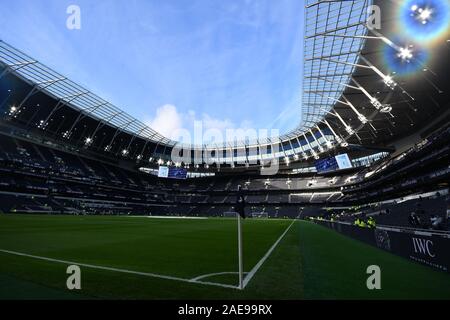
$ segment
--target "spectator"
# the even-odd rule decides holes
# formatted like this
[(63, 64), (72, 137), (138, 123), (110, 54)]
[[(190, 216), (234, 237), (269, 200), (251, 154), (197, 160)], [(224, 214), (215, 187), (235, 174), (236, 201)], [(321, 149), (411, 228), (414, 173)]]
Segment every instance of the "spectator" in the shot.
[(431, 229), (436, 230), (440, 230), (442, 229), (443, 219), (444, 218), (434, 215), (433, 214), (430, 218)]
[(368, 221), (367, 222), (367, 226), (370, 228), (375, 228), (376, 226), (376, 222), (374, 218), (373, 217), (369, 217)]
[(415, 227), (419, 227), (420, 225), (420, 219), (417, 215), (416, 212), (411, 212), (411, 213), (408, 219), (409, 219), (409, 222), (411, 226)]

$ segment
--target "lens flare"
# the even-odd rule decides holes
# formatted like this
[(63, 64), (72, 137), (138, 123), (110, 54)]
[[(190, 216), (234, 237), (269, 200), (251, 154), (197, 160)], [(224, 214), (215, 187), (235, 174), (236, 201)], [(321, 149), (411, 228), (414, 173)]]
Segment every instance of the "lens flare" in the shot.
[(400, 22), (400, 32), (410, 37), (416, 41), (423, 43), (427, 43), (436, 40), (450, 31), (450, 5), (448, 0), (406, 0), (399, 6)]
[(411, 75), (416, 72), (425, 68), (427, 62), (429, 58), (429, 54), (428, 51), (414, 44), (409, 43), (404, 41), (394, 40), (398, 47), (386, 45), (384, 49), (384, 59), (387, 67), (391, 73), (400, 76), (404, 76)]

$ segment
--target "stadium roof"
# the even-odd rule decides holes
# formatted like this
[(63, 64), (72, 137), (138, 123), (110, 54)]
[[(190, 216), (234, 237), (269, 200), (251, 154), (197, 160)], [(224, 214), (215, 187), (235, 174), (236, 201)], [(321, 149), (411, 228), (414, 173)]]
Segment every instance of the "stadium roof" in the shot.
[[(356, 63), (360, 50), (364, 43), (364, 39), (354, 39), (348, 42), (345, 38), (327, 37), (321, 35), (332, 30), (342, 33), (354, 35), (363, 35), (367, 32), (364, 26), (366, 15), (368, 0), (336, 1), (318, 1), (308, 0), (306, 8), (305, 79), (303, 90), (303, 120), (300, 126), (292, 132), (282, 136), (280, 140), (288, 140), (298, 136), (308, 130), (324, 117), (336, 102), (323, 96), (326, 93), (337, 99), (342, 93), (345, 88), (336, 86), (336, 82), (348, 82), (355, 66), (333, 63), (333, 59), (350, 63)], [(38, 90), (42, 91), (91, 116), (96, 117), (130, 133), (162, 144), (173, 145), (178, 143), (163, 136), (145, 124), (114, 105), (27, 55), (0, 40), (0, 60), (8, 69), (33, 85)], [(233, 143), (233, 146), (247, 146), (257, 144), (271, 144), (274, 139), (267, 138), (261, 141), (242, 141)], [(196, 146), (202, 148), (217, 148), (229, 146), (229, 142), (225, 142), (221, 145)]]
[(38, 90), (45, 92), (49, 95), (60, 101), (94, 117), (104, 120), (116, 127), (156, 142), (167, 144), (174, 144), (176, 143), (166, 138), (139, 120), (131, 116), (116, 106), (105, 100), (62, 75), (1, 40), (0, 41), (0, 63), (4, 65), (7, 69), (28, 82)]
[[(350, 77), (354, 72), (361, 51), (365, 42), (364, 38), (357, 36), (365, 36), (368, 31), (366, 27), (367, 9), (371, 1), (326, 1), (308, 0), (306, 12), (305, 56), (303, 95), (303, 125), (299, 127), (297, 132), (316, 125), (333, 107), (342, 94), (345, 88), (342, 84), (350, 83)], [(343, 34), (347, 37), (338, 37)]]

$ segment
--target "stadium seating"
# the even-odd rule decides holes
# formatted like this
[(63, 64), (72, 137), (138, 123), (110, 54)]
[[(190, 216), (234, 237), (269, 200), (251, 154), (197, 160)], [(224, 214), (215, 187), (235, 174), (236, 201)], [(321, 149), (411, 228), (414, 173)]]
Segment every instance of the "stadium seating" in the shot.
[[(18, 136), (0, 134), (0, 210), (6, 212), (84, 214), (183, 215), (200, 215), (219, 216), (234, 209), (236, 186), (243, 185), (250, 212), (265, 212), (271, 217), (297, 217), (302, 207), (313, 205), (317, 212), (321, 212), (320, 205), (339, 206), (374, 203), (388, 199), (399, 198), (408, 194), (420, 192), (424, 185), (446, 180), (449, 175), (448, 156), (450, 129), (446, 128), (434, 134), (418, 145), (392, 159), (381, 161), (356, 173), (345, 173), (341, 175), (321, 175), (315, 174), (266, 177), (246, 175), (233, 176), (221, 175), (211, 178), (180, 180), (173, 181), (160, 179), (153, 175), (140, 172), (134, 168), (65, 150), (57, 145), (46, 146)], [(375, 217), (383, 224), (408, 226), (409, 201), (392, 208), (391, 215)], [(436, 211), (442, 216), (445, 201), (438, 206), (424, 200), (430, 211)], [(362, 214), (373, 214), (373, 205)]]

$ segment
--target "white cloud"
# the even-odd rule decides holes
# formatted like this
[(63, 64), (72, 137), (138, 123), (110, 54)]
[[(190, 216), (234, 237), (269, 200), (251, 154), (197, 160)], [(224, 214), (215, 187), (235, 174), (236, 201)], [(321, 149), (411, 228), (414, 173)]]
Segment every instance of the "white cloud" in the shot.
[(167, 104), (160, 107), (156, 110), (156, 115), (152, 119), (145, 121), (146, 124), (161, 134), (167, 137), (170, 137), (174, 131), (181, 129), (183, 126), (183, 116), (179, 113), (174, 105)]
[[(172, 104), (167, 104), (157, 108), (156, 113), (153, 117), (145, 121), (146, 124), (161, 134), (172, 139), (178, 140), (180, 134), (186, 135), (187, 132), (190, 136), (190, 140), (195, 143), (204, 143), (209, 142), (201, 140), (210, 138), (211, 133), (216, 136), (219, 135), (223, 138), (215, 141), (226, 139), (226, 131), (232, 129), (236, 130), (241, 129), (245, 130), (253, 128), (252, 126), (252, 122), (248, 120), (243, 120), (239, 126), (229, 119), (224, 119), (216, 118), (206, 113), (202, 113), (199, 117), (193, 109), (185, 113), (181, 112)], [(199, 128), (200, 125), (202, 130), (201, 137), (194, 136), (195, 128)]]

